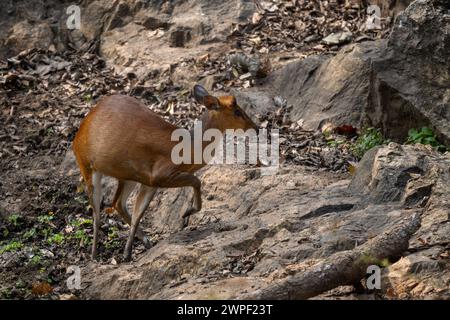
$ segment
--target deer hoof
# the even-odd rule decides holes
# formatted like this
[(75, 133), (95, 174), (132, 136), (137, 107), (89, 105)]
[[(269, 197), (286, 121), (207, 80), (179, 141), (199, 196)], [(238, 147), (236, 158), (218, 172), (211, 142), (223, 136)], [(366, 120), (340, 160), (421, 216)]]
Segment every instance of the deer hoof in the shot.
[(197, 210), (193, 208), (191, 208), (187, 210), (186, 211), (183, 215), (182, 218), (184, 218), (188, 217), (193, 214), (197, 212)]
[(181, 219), (180, 230), (181, 231), (187, 227), (189, 223), (189, 216), (185, 217)]
[(142, 239), (142, 241), (144, 245), (144, 246), (146, 249), (150, 249), (152, 247), (152, 243), (149, 237), (148, 236), (144, 236)]
[(124, 253), (123, 258), (123, 262), (130, 262), (131, 260), (131, 253)]

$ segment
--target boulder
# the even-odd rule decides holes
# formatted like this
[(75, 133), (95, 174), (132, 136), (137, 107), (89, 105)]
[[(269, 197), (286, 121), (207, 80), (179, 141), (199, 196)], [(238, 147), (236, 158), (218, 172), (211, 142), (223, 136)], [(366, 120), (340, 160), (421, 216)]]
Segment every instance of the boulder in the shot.
[(322, 42), (327, 45), (338, 45), (350, 42), (351, 41), (353, 36), (351, 32), (341, 32), (337, 33), (333, 33), (322, 39)]
[(361, 108), (367, 104), (367, 100), (370, 83), (370, 69), (371, 61), (380, 56), (384, 45), (383, 40), (375, 43), (369, 42), (351, 45), (343, 49), (335, 57), (315, 56), (292, 63), (271, 75), (267, 80), (268, 91), (288, 99), (288, 104), (293, 106), (291, 117), (294, 122), (303, 119), (305, 128), (315, 130), (330, 122), (336, 125), (347, 124), (358, 126), (361, 120)]
[(5, 46), (10, 48), (14, 48), (14, 52), (20, 52), (31, 48), (38, 47), (48, 49), (53, 41), (54, 35), (50, 26), (47, 22), (39, 22), (33, 23), (27, 20), (24, 20), (14, 24), (10, 31), (10, 35), (8, 37), (5, 42)]
[(444, 270), (449, 269), (450, 265), (448, 255), (442, 247), (435, 247), (419, 253), (413, 253), (401, 259), (397, 262), (385, 269), (382, 275), (383, 290), (390, 299), (425, 299), (429, 300), (434, 299), (450, 299), (450, 292), (449, 288), (450, 278), (450, 274)]
[(433, 129), (444, 144), (450, 144), (450, 70), (450, 17), (448, 13), (450, 6), (449, 1), (428, 0), (413, 2), (403, 13), (398, 16), (388, 41), (386, 49), (380, 58), (373, 61), (370, 88), (367, 107), (365, 109), (365, 117), (370, 124), (381, 128), (386, 136), (398, 141), (404, 140), (409, 129), (427, 126)]

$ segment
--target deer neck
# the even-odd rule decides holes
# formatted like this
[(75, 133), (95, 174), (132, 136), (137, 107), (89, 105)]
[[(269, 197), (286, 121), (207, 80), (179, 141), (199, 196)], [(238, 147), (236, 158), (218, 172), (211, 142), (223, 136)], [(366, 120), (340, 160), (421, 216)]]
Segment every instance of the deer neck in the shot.
[[(196, 145), (201, 149), (202, 155), (204, 150), (208, 146), (212, 147), (215, 149), (220, 146), (218, 145), (223, 142), (223, 139), (217, 139), (216, 137), (212, 138), (212, 141), (204, 141), (204, 134), (207, 130), (211, 129), (215, 129), (219, 130), (223, 135), (226, 129), (220, 123), (220, 119), (218, 119), (216, 115), (212, 112), (205, 111), (201, 118), (201, 127), (198, 127), (198, 124), (195, 125), (193, 129), (190, 130), (191, 141), (192, 151), (193, 152)], [(200, 167), (206, 164), (204, 163)]]

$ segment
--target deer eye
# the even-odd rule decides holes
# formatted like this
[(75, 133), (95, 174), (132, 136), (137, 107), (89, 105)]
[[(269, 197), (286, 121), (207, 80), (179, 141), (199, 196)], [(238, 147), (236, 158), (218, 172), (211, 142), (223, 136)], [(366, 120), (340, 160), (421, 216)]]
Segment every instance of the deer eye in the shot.
[(242, 114), (240, 110), (239, 109), (235, 109), (234, 114), (236, 115), (234, 116), (241, 117), (242, 115)]

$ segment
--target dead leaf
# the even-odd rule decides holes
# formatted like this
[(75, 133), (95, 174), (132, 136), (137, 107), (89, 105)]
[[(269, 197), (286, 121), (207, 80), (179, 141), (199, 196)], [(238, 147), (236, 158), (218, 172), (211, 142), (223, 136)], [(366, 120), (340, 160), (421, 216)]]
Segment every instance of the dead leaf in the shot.
[(354, 127), (350, 125), (341, 125), (343, 126), (339, 126), (334, 129), (335, 133), (340, 134), (338, 135), (355, 136), (357, 133), (357, 128)]
[(356, 163), (350, 162), (349, 161), (348, 170), (351, 175), (355, 175), (356, 174), (357, 166), (356, 168)]
[(40, 282), (32, 285), (32, 289), (31, 290), (33, 294), (38, 295), (45, 295), (49, 294), (53, 292), (53, 288), (52, 287), (49, 283), (45, 282)]
[(261, 20), (263, 16), (260, 13), (256, 12), (255, 12), (252, 17), (252, 24), (255, 25), (259, 24), (259, 23)]

